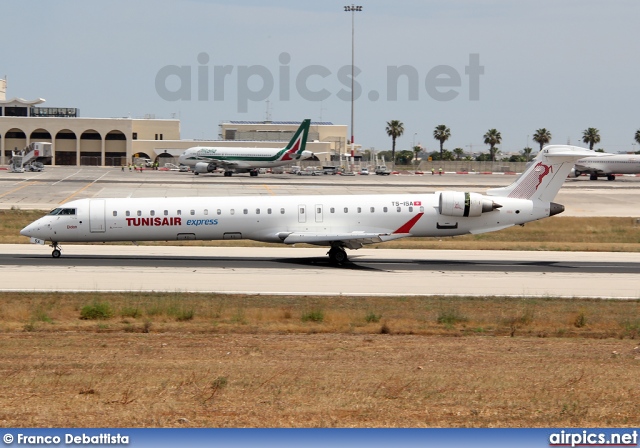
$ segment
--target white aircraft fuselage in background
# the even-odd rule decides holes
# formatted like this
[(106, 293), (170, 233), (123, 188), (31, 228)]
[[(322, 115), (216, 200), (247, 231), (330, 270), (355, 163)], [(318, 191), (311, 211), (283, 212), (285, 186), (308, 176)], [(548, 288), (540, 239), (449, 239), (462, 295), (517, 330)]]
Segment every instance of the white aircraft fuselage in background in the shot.
[(68, 202), (23, 229), (21, 233), (37, 243), (52, 242), (54, 257), (60, 257), (59, 242), (146, 241), (250, 239), (265, 242), (290, 244), (306, 243), (330, 247), (329, 256), (334, 263), (346, 262), (345, 248), (356, 249), (366, 245), (410, 236), (421, 237), (441, 237), (494, 231), (561, 213), (565, 207), (552, 201), (576, 160), (593, 152), (580, 148), (565, 146), (550, 146), (542, 150), (532, 165), (511, 186), (488, 190), (485, 194), (451, 191), (422, 194), (404, 193), (380, 195), (330, 195), (207, 197), (179, 198), (88, 198)]
[(615, 174), (640, 174), (640, 155), (634, 154), (614, 154), (598, 153), (598, 156), (584, 158), (577, 161), (574, 168), (571, 172), (576, 178), (584, 173), (590, 174), (590, 180), (597, 180), (598, 177), (607, 177), (608, 180), (615, 180)]
[(208, 147), (198, 146), (187, 149), (179, 158), (179, 164), (189, 166), (195, 175), (212, 172), (218, 169), (223, 169), (225, 177), (231, 176), (233, 172), (240, 173), (249, 172), (251, 176), (258, 176), (259, 169), (277, 167), (313, 157), (313, 153), (305, 150), (311, 119), (304, 119), (288, 144), (283, 148), (247, 147)]

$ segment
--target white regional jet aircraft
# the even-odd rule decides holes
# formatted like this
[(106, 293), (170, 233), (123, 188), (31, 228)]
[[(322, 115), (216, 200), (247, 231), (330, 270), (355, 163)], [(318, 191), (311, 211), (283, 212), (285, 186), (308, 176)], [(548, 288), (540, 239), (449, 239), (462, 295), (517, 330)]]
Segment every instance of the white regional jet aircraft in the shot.
[(233, 172), (242, 173), (249, 172), (251, 176), (257, 176), (260, 168), (268, 168), (280, 166), (296, 161), (313, 157), (313, 153), (305, 150), (311, 119), (305, 119), (300, 126), (286, 147), (282, 148), (218, 147), (193, 147), (186, 150), (179, 158), (179, 164), (190, 166), (194, 174), (212, 172), (219, 168), (224, 168), (224, 176), (231, 176)]
[(485, 195), (460, 191), (442, 191), (428, 194), (404, 193), (361, 195), (240, 196), (236, 197), (80, 199), (66, 203), (21, 230), (22, 235), (30, 237), (33, 243), (51, 242), (53, 258), (61, 257), (59, 242), (77, 242), (250, 239), (258, 241), (289, 244), (304, 243), (330, 247), (328, 254), (332, 262), (339, 264), (347, 260), (345, 249), (357, 249), (366, 244), (378, 243), (411, 236), (437, 237), (490, 232), (555, 215), (565, 210), (563, 206), (552, 201), (576, 161), (594, 152), (573, 146), (548, 146), (542, 150), (527, 170), (510, 186), (488, 190)]
[(598, 177), (607, 177), (607, 180), (611, 181), (615, 180), (615, 174), (640, 174), (640, 155), (634, 154), (629, 155), (625, 154), (618, 154), (596, 153), (600, 155), (593, 157), (588, 157), (577, 161), (574, 168), (571, 172), (573, 176), (578, 177), (584, 173), (588, 173), (591, 180), (597, 180)]

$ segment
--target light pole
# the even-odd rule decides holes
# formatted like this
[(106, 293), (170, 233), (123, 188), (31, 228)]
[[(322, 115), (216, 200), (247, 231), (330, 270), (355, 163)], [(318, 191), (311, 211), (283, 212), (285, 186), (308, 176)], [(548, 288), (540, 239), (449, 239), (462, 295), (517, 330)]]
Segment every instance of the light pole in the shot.
[(354, 145), (354, 23), (355, 11), (362, 11), (362, 6), (357, 6), (353, 5), (348, 6), (344, 6), (344, 12), (352, 12), (352, 54), (351, 67), (352, 71), (351, 76), (351, 152), (352, 164), (355, 156)]

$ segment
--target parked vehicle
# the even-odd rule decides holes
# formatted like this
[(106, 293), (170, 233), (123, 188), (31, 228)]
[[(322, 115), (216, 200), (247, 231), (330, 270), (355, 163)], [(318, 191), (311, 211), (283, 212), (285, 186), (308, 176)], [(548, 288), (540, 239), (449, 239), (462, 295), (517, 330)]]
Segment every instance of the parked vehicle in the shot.
[(323, 175), (323, 171), (317, 168), (313, 167), (309, 167), (304, 170), (301, 170), (296, 174), (301, 175), (312, 175), (310, 176)]
[(380, 165), (376, 167), (375, 172), (376, 175), (390, 175), (391, 173), (391, 171), (385, 166), (387, 165)]
[(368, 168), (361, 168), (360, 173), (362, 175), (369, 175), (369, 171)]

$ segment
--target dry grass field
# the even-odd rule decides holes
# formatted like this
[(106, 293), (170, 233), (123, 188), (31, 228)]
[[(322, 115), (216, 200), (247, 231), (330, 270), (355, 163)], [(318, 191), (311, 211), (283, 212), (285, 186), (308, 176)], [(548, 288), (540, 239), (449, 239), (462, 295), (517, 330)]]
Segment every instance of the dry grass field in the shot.
[(202, 294), (62, 294), (4, 293), (0, 298), (0, 426), (45, 427), (474, 427), (637, 426), (640, 422), (640, 390), (637, 386), (640, 369), (640, 301), (613, 301), (493, 298), (275, 297)]
[[(110, 294), (0, 293), (0, 427), (606, 427), (637, 427), (640, 423), (640, 347), (640, 301), (610, 301), (553, 299), (413, 297), (300, 297), (230, 296), (210, 294)], [(387, 248), (640, 251), (640, 228), (633, 218), (587, 218), (555, 217), (495, 233), (442, 239), (411, 238), (379, 246)], [(30, 211), (0, 211), (0, 243), (27, 243), (18, 231), (43, 213)], [(222, 245), (230, 242), (194, 242), (199, 245)], [(260, 243), (242, 241), (231, 244), (256, 245)]]

